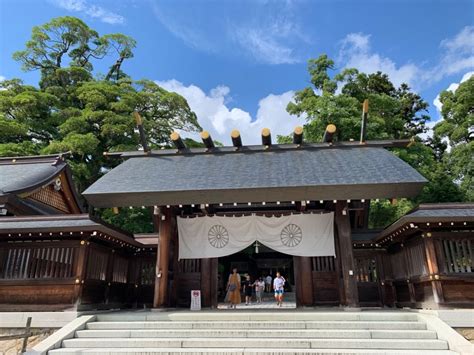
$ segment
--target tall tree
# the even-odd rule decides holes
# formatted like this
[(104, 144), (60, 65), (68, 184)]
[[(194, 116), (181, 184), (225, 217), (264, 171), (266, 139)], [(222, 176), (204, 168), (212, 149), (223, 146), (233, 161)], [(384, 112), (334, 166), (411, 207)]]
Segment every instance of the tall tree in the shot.
[(460, 84), (454, 92), (450, 91), (443, 91), (440, 95), (440, 100), (442, 104), (442, 109), (441, 113), (443, 118), (434, 128), (434, 140), (447, 139), (451, 149), (444, 154), (444, 163), (452, 177), (458, 182), (461, 189), (466, 195), (467, 200), (474, 201), (474, 182), (473, 178), (474, 172), (474, 98), (474, 76), (471, 76), (468, 80)]
[(305, 137), (312, 141), (320, 141), (327, 124), (332, 123), (338, 127), (337, 139), (341, 140), (358, 139), (361, 125), (361, 111), (363, 100), (369, 99), (370, 120), (367, 129), (367, 139), (393, 139), (411, 137), (426, 130), (425, 123), (430, 117), (426, 114), (428, 105), (420, 96), (412, 92), (406, 83), (397, 88), (392, 84), (387, 75), (380, 72), (372, 74), (361, 73), (356, 69), (346, 69), (330, 77), (330, 71), (334, 69), (334, 62), (325, 55), (321, 55), (319, 58), (310, 60), (308, 66), (312, 86), (296, 92), (294, 98), (294, 102), (290, 102), (287, 107), (287, 111), (291, 114), (306, 117), (308, 122), (305, 126)]
[[(304, 126), (305, 140), (312, 142), (320, 142), (326, 127), (330, 122), (337, 126), (336, 140), (358, 140), (360, 135), (362, 103), (365, 99), (369, 99), (369, 119), (367, 127), (367, 139), (391, 139), (410, 138), (427, 131), (425, 124), (430, 118), (427, 114), (428, 104), (405, 84), (395, 87), (386, 74), (379, 72), (371, 74), (362, 73), (353, 68), (346, 69), (338, 73), (331, 73), (335, 69), (333, 61), (324, 54), (316, 59), (311, 59), (308, 63), (308, 69), (311, 85), (295, 93), (294, 102), (290, 102), (287, 107), (288, 113), (307, 118), (307, 122)], [(449, 158), (465, 161), (463, 166), (454, 164), (452, 168), (446, 162), (446, 146), (439, 135), (443, 132), (448, 137), (450, 133), (458, 140), (469, 140), (469, 126), (472, 135), (472, 99), (474, 90), (467, 87), (468, 82), (459, 93), (460, 98), (455, 98), (451, 92), (441, 96), (448, 103), (444, 109), (452, 118), (435, 129), (440, 133), (425, 143), (418, 138), (409, 149), (395, 149), (394, 153), (411, 165), (429, 180), (420, 195), (412, 201), (403, 200), (395, 207), (384, 201), (374, 205), (371, 214), (371, 225), (380, 227), (384, 220), (388, 223), (407, 211), (410, 207), (420, 202), (462, 201), (465, 197), (463, 191), (453, 180), (452, 175), (465, 180), (470, 168), (472, 178), (472, 161), (468, 165), (469, 149), (464, 145), (454, 154), (448, 154)], [(288, 141), (289, 137), (278, 137), (281, 142)], [(470, 111), (467, 102), (471, 102)]]
[[(25, 49), (14, 53), (13, 58), (20, 62), (25, 71), (39, 70), (41, 74), (39, 88), (23, 84), (19, 79), (0, 82), (0, 156), (64, 152), (72, 151), (70, 162), (76, 183), (80, 191), (87, 187), (105, 172), (119, 163), (104, 157), (103, 152), (140, 149), (139, 137), (136, 131), (132, 113), (137, 110), (142, 116), (151, 148), (170, 144), (169, 135), (175, 129), (196, 131), (200, 129), (196, 116), (182, 96), (165, 90), (150, 80), (135, 81), (124, 72), (124, 62), (132, 58), (136, 43), (134, 39), (122, 34), (107, 34), (102, 36), (82, 21), (73, 17), (60, 17), (33, 28), (31, 38), (26, 44)], [(129, 230), (142, 226), (140, 231), (150, 231), (150, 217), (146, 210), (124, 210), (117, 217), (108, 210), (103, 217)], [(106, 61), (112, 58), (108, 72), (104, 74), (94, 71), (94, 65), (99, 61)]]

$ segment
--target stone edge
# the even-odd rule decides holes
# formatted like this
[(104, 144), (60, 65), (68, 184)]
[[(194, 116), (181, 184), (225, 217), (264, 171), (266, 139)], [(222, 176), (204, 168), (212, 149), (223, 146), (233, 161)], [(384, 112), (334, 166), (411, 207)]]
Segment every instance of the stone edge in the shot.
[(27, 317), (32, 317), (32, 321), (31, 328), (61, 328), (78, 317), (78, 312), (0, 312), (0, 328), (25, 328)]
[(24, 354), (31, 355), (46, 355), (48, 351), (53, 349), (60, 348), (63, 340), (73, 338), (77, 330), (81, 330), (85, 328), (87, 323), (97, 320), (95, 315), (88, 315), (86, 316), (81, 316), (73, 320), (60, 329), (50, 336), (26, 352)]
[(438, 336), (438, 338), (447, 342), (450, 350), (454, 351), (462, 355), (472, 355), (474, 352), (474, 345), (457, 332), (442, 320), (435, 315), (423, 313), (418, 313), (418, 319), (421, 321), (426, 323), (428, 330), (432, 330), (436, 332)]

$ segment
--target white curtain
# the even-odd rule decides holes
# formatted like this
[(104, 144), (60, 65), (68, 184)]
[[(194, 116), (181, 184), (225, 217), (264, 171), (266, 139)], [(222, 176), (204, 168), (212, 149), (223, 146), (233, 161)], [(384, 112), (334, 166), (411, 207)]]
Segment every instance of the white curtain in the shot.
[(276, 251), (290, 255), (303, 256), (335, 256), (334, 239), (334, 216), (332, 212), (323, 214), (295, 214), (278, 217), (269, 217), (252, 215), (239, 217), (217, 216), (207, 216), (190, 218), (178, 217), (179, 253), (179, 259), (209, 258), (226, 256), (239, 252), (252, 244), (256, 241)]

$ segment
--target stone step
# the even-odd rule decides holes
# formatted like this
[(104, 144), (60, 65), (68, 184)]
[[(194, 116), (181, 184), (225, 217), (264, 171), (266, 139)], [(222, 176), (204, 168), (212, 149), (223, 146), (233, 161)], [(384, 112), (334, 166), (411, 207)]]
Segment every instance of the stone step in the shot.
[(408, 350), (354, 349), (339, 349), (335, 348), (321, 349), (300, 349), (292, 348), (282, 349), (270, 348), (266, 349), (246, 348), (237, 348), (233, 349), (219, 348), (210, 349), (198, 348), (112, 348), (94, 348), (90, 349), (78, 348), (64, 348), (48, 351), (52, 355), (69, 355), (73, 354), (77, 355), (81, 354), (92, 355), (111, 355), (116, 354), (127, 355), (153, 355), (157, 354), (176, 355), (277, 355), (298, 355), (309, 354), (332, 355), (457, 355), (457, 353), (449, 350)]
[(349, 330), (345, 329), (341, 330), (321, 329), (298, 329), (294, 330), (286, 329), (255, 329), (251, 330), (247, 329), (229, 329), (225, 330), (213, 329), (143, 329), (125, 330), (116, 329), (112, 330), (80, 330), (76, 332), (76, 338), (202, 338), (259, 338), (263, 337), (268, 338), (306, 338), (324, 338), (328, 339), (333, 338), (388, 339), (437, 339), (436, 332), (427, 330)]
[(97, 315), (97, 321), (414, 321), (418, 321), (417, 315), (410, 312), (391, 311), (381, 312), (348, 312), (344, 311), (336, 312), (315, 312), (311, 311), (305, 312), (293, 312), (289, 311), (269, 312), (242, 312), (238, 310), (236, 311), (202, 312), (172, 312), (170, 313), (152, 312), (106, 313)]
[(314, 349), (334, 348), (345, 349), (389, 349), (430, 350), (447, 350), (448, 348), (446, 341), (434, 339), (343, 339), (339, 338), (335, 339), (281, 338), (254, 338), (250, 339), (228, 338), (188, 338), (184, 339), (170, 338), (130, 338), (126, 339), (120, 338), (76, 338), (64, 340), (62, 344), (64, 348), (242, 348), (242, 346), (250, 348), (276, 348), (281, 349), (285, 348)]
[(336, 329), (362, 329), (421, 330), (426, 330), (425, 323), (412, 321), (288, 321), (284, 322), (278, 321), (225, 321), (227, 322), (217, 321), (213, 322), (209, 321), (198, 321), (194, 322), (186, 321), (177, 321), (173, 322), (165, 321), (130, 321), (126, 322), (114, 321), (105, 321), (101, 322), (93, 322), (87, 324), (87, 329), (147, 329)]

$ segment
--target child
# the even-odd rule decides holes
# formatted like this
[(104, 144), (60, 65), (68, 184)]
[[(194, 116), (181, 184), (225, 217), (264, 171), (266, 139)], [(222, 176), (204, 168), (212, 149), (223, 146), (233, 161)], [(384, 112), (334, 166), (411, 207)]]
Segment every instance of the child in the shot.
[(261, 303), (262, 301), (262, 295), (265, 289), (265, 282), (261, 276), (254, 284), (256, 293), (257, 303)]

